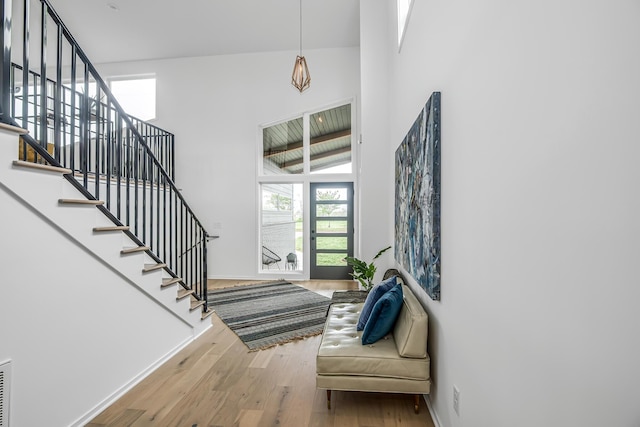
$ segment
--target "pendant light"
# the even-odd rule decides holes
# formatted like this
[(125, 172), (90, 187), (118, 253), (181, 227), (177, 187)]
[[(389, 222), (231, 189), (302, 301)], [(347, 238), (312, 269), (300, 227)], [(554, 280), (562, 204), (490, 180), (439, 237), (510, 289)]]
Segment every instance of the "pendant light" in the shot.
[(309, 88), (311, 80), (309, 70), (305, 58), (302, 54), (302, 0), (300, 0), (300, 54), (296, 58), (292, 75), (292, 85), (296, 87), (301, 93), (305, 90)]

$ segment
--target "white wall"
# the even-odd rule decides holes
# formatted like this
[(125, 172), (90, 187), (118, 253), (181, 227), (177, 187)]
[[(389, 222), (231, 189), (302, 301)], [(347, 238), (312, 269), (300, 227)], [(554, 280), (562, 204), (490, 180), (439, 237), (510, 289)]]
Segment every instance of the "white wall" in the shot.
[[(640, 3), (631, 1), (587, 2), (573, 0), (525, 2), (416, 0), (401, 54), (395, 46), (395, 1), (361, 2), (363, 75), (387, 65), (363, 60), (367, 57), (386, 58), (378, 50), (387, 50), (390, 70), (389, 147), (381, 146), (392, 168), (393, 153), (432, 91), (442, 91), (442, 301), (434, 302), (422, 293), (431, 320), (429, 349), (433, 362), (432, 402), (442, 426), (607, 426), (638, 427), (639, 423), (640, 344), (636, 331), (640, 322), (638, 274), (640, 227), (640, 169), (637, 165), (640, 154), (640, 80), (640, 25)], [(368, 113), (376, 117), (378, 108), (369, 104), (377, 95), (363, 78), (363, 135), (368, 134)], [(452, 410), (452, 385), (460, 389), (460, 416)], [(371, 28), (389, 26), (387, 43), (381, 42)]]
[[(394, 177), (393, 154), (387, 148), (389, 144), (389, 126), (390, 112), (393, 107), (390, 103), (389, 68), (389, 50), (384, 48), (389, 39), (390, 29), (386, 19), (386, 11), (361, 3), (361, 40), (367, 40), (367, 49), (361, 49), (361, 83), (362, 117), (361, 121), (362, 133), (360, 148), (360, 237), (361, 258), (369, 262), (379, 250), (393, 244), (394, 230), (388, 226), (393, 223), (394, 213)], [(375, 280), (380, 279), (384, 271), (383, 265), (392, 263), (393, 249), (383, 255), (376, 263), (378, 270)]]
[(296, 52), (277, 52), (109, 64), (97, 66), (103, 77), (155, 73), (157, 78), (157, 119), (155, 123), (176, 135), (176, 180), (186, 199), (211, 235), (220, 232), (222, 238), (211, 241), (209, 245), (209, 278), (256, 278), (258, 271), (256, 170), (256, 161), (259, 125), (288, 118), (300, 113), (359, 96), (359, 48), (304, 50), (312, 78), (311, 87), (301, 95), (290, 83)]

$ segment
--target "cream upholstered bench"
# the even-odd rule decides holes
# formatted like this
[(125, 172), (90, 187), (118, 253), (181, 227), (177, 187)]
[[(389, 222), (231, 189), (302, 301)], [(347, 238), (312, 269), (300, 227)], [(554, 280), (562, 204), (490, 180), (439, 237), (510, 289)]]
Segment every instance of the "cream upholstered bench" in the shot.
[(373, 392), (406, 393), (415, 395), (415, 413), (419, 412), (420, 395), (429, 393), (431, 384), (430, 375), (430, 359), (427, 353), (428, 317), (423, 308), (408, 286), (402, 284), (403, 303), (392, 332), (384, 338), (370, 345), (362, 345), (361, 340), (362, 331), (357, 331), (356, 326), (364, 303), (337, 303), (332, 305), (329, 310), (317, 356), (316, 373), (316, 384), (318, 388), (327, 390), (327, 407), (331, 407), (331, 390)]

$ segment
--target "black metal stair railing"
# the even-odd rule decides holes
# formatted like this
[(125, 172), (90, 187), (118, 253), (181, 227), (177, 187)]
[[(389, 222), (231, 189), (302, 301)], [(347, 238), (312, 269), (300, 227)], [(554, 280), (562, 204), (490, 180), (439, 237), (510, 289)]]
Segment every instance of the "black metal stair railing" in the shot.
[[(207, 232), (174, 183), (174, 138), (172, 134), (126, 114), (94, 67), (47, 0), (40, 0), (40, 7), (33, 11), (30, 0), (0, 0), (0, 19), (4, 20), (0, 38), (3, 47), (0, 68), (0, 111), (2, 122), (22, 127), (30, 131), (20, 139), (18, 157), (22, 160), (45, 163), (68, 168), (74, 172), (65, 176), (86, 198), (106, 201), (100, 208), (114, 224), (129, 226), (128, 235), (137, 245), (150, 247), (149, 255), (157, 262), (166, 264), (166, 270), (174, 277), (181, 277), (184, 288), (195, 291), (194, 296), (203, 302), (207, 311)], [(12, 50), (12, 40), (21, 40), (21, 44)], [(30, 52), (35, 46), (38, 55), (31, 57)]]
[[(40, 92), (42, 85), (40, 74), (32, 70), (28, 71), (29, 86), (24, 87), (24, 68), (17, 64), (12, 64), (11, 73), (12, 94), (11, 115), (21, 126), (29, 131), (36, 141), (47, 141), (47, 149), (64, 167), (79, 171), (81, 152), (78, 148), (78, 136), (81, 132), (79, 106), (83, 97), (82, 86), (78, 92), (63, 83), (61, 90), (61, 105), (57, 114), (55, 110), (56, 98), (50, 94), (54, 93), (56, 82), (50, 79), (46, 81), (47, 104), (46, 119), (46, 126), (40, 126), (41, 104)], [(156, 126), (129, 115), (130, 120), (143, 138), (146, 144), (175, 183), (174, 135)], [(105, 173), (107, 169), (104, 139), (104, 129), (115, 129), (116, 125), (111, 118), (98, 113), (108, 110), (109, 106), (95, 95), (95, 83), (93, 83), (94, 96), (89, 95), (90, 113), (89, 142), (102, 141), (100, 162), (95, 163), (90, 160), (87, 165), (90, 173)], [(19, 155), (21, 160), (30, 159), (38, 162), (26, 144), (20, 147)], [(56, 135), (61, 141), (59, 150), (55, 150), (55, 139), (51, 142), (51, 135)], [(94, 153), (90, 149), (89, 156)], [(76, 103), (71, 102), (75, 97)], [(138, 170), (139, 175), (143, 172)]]

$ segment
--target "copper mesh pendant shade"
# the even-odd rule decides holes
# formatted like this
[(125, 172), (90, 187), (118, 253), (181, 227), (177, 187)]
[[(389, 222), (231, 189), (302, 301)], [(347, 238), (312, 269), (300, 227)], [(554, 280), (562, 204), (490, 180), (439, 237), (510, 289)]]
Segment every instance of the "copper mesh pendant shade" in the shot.
[(302, 54), (302, 0), (300, 0), (300, 54), (296, 58), (292, 75), (292, 85), (298, 89), (301, 93), (305, 90), (310, 87), (311, 78), (305, 57)]

